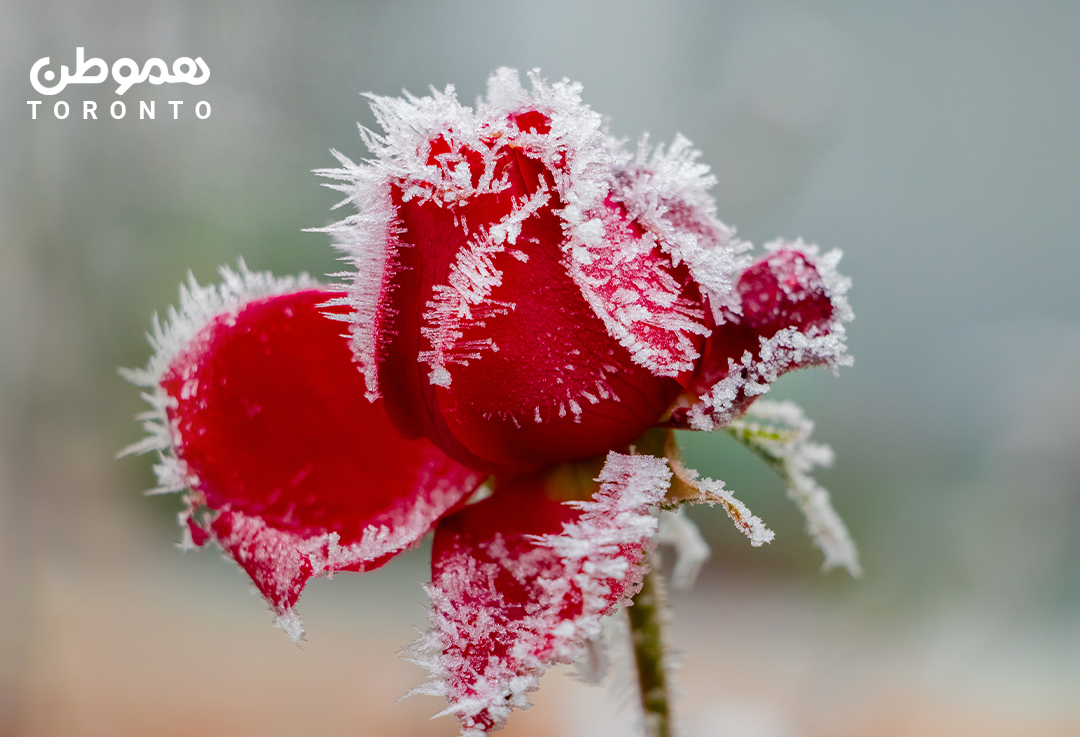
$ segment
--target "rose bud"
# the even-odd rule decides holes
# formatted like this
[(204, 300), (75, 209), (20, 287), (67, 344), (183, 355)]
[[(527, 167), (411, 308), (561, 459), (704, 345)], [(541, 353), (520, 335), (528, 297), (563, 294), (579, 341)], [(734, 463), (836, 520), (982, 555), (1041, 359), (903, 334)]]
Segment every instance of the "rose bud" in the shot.
[(743, 413), (782, 374), (795, 369), (826, 364), (835, 370), (853, 361), (846, 353), (845, 323), (854, 317), (844, 295), (851, 281), (835, 272), (840, 253), (837, 249), (819, 257), (817, 248), (799, 241), (792, 243), (777, 241), (766, 246), (771, 253), (744, 270), (739, 276), (730, 307), (724, 307), (722, 324), (714, 325), (705, 347), (703, 357), (688, 390), (671, 413), (668, 425), (706, 431), (724, 426)]

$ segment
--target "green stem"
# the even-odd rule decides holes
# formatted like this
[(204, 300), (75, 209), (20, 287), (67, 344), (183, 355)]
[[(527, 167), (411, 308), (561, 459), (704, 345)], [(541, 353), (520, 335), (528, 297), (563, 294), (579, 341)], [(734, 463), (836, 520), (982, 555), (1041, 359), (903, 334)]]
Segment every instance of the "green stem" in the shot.
[(663, 581), (658, 569), (658, 562), (653, 555), (640, 592), (633, 598), (633, 605), (627, 608), (638, 675), (639, 689), (647, 737), (672, 737), (673, 733), (668, 683), (667, 654), (663, 634), (666, 612), (666, 600)]

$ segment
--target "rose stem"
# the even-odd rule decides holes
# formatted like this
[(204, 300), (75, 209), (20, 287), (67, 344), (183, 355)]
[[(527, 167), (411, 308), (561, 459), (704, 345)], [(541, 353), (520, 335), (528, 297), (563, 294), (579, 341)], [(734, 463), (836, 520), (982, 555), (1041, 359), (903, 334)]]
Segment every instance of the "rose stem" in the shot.
[(638, 676), (639, 690), (645, 726), (645, 732), (648, 737), (672, 737), (673, 732), (669, 699), (667, 664), (667, 655), (663, 635), (666, 601), (663, 581), (658, 568), (659, 562), (653, 554), (641, 589), (633, 599), (633, 605), (627, 608)]

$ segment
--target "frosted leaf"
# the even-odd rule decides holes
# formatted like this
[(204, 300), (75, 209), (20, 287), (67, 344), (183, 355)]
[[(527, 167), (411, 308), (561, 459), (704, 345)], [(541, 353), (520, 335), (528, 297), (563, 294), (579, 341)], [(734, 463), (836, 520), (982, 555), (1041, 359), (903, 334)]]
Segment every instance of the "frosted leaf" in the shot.
[(772, 542), (776, 534), (765, 525), (763, 521), (751, 512), (746, 505), (735, 497), (731, 491), (726, 489), (723, 481), (699, 477), (698, 471), (685, 467), (678, 459), (669, 459), (673, 472), (680, 483), (697, 493), (697, 498), (684, 498), (679, 500), (713, 505), (720, 504), (737, 528), (750, 539), (751, 546), (756, 547)]
[[(678, 509), (679, 505), (704, 503), (712, 506), (719, 503), (740, 532), (746, 535), (754, 548), (774, 540), (774, 532), (769, 528), (726, 488), (723, 481), (699, 477), (699, 472), (683, 465), (681, 452), (672, 430), (657, 428), (649, 435), (643, 436), (639, 442), (652, 446), (648, 451), (666, 458), (672, 471), (672, 482), (662, 507), (668, 510)], [(681, 530), (676, 527), (673, 532), (687, 535), (685, 543), (691, 551), (696, 545), (692, 538), (695, 530)], [(705, 558), (709, 557), (706, 549)], [(685, 518), (687, 524), (692, 524)]]
[(761, 400), (752, 405), (744, 417), (731, 423), (726, 431), (762, 458), (785, 483), (788, 495), (799, 507), (806, 518), (807, 532), (824, 554), (823, 570), (843, 565), (854, 578), (861, 574), (857, 550), (843, 522), (831, 504), (829, 493), (810, 476), (814, 468), (831, 466), (834, 454), (828, 446), (810, 442), (813, 424), (794, 403)]
[(437, 531), (433, 555), (433, 580), (427, 591), (432, 598), (431, 629), (411, 649), (416, 661), (430, 669), (432, 681), (413, 692), (445, 695), (452, 703), (443, 713), (457, 713), (467, 737), (479, 736), (502, 726), (513, 708), (529, 708), (527, 694), (535, 690), (544, 671), (554, 663), (575, 663), (588, 649), (587, 642), (601, 636), (601, 620), (640, 590), (644, 558), (658, 525), (648, 508), (660, 502), (672, 476), (664, 459), (610, 453), (598, 480), (602, 483), (591, 501), (560, 504), (547, 500), (542, 486), (518, 481), (441, 522)]

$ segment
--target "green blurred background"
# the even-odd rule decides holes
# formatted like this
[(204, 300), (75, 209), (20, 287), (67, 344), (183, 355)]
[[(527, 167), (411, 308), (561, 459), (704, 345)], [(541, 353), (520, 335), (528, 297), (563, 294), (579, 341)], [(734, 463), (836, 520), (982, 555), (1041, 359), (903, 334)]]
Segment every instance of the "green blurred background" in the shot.
[[(252, 268), (320, 275), (339, 269), (325, 236), (300, 231), (330, 223), (337, 194), (321, 188), (310, 169), (335, 165), (328, 149), (365, 157), (354, 123), (374, 124), (360, 91), (391, 95), (454, 84), (463, 102), (475, 100), (492, 69), (504, 65), (583, 82), (585, 102), (609, 117), (616, 136), (691, 137), (716, 174), (720, 217), (756, 244), (784, 235), (844, 249), (843, 272), (853, 277), (852, 369), (785, 376), (770, 396), (798, 400), (818, 423), (816, 437), (837, 450), (837, 468), (819, 474), (860, 545), (865, 577), (817, 573), (820, 561), (778, 482), (724, 435), (685, 437), (690, 464), (724, 481), (779, 533), (771, 547), (751, 550), (718, 510), (694, 510), (714, 553), (693, 593), (674, 595), (680, 717), (687, 737), (798, 737), (814, 735), (1077, 735), (1080, 731), (1080, 254), (1073, 232), (1080, 184), (1080, 3), (1072, 2), (703, 2), (312, 2), (0, 2), (0, 735), (374, 734), (456, 735), (454, 719), (427, 721), (443, 704), (426, 696), (395, 703), (424, 673), (394, 655), (424, 622), (425, 553), (412, 552), (376, 574), (313, 582), (301, 603), (310, 638), (302, 651), (269, 625), (271, 617), (239, 571), (212, 552), (175, 552), (177, 498), (141, 496), (153, 483), (150, 458), (112, 460), (116, 450), (138, 439), (139, 392), (118, 378), (115, 367), (144, 365), (149, 315), (170, 305), (188, 269), (204, 284), (242, 256)], [(212, 73), (206, 86), (132, 87), (125, 120), (110, 119), (113, 85), (72, 86), (53, 99), (29, 85), (29, 68), (42, 56), (73, 66), (76, 45), (103, 59), (202, 56)], [(558, 668), (537, 695), (538, 708), (513, 718), (506, 734), (626, 734), (626, 694), (583, 685)], [(157, 119), (138, 120), (138, 100), (157, 101)], [(98, 120), (81, 120), (83, 100), (98, 101)], [(56, 98), (73, 106), (68, 120), (53, 118)], [(213, 106), (208, 120), (193, 115), (200, 99)], [(167, 101), (185, 101), (175, 122)], [(24, 101), (41, 99), (36, 121)]]

